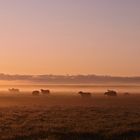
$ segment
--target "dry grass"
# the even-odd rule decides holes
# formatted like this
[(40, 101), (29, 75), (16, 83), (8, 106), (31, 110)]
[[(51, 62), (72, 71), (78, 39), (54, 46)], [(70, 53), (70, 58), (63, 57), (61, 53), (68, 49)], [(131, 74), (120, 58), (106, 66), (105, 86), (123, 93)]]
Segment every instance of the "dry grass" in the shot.
[(140, 140), (140, 96), (118, 97), (110, 97), (96, 96), (91, 99), (84, 100), (79, 97), (66, 97), (62, 96), (46, 97), (39, 97), (25, 96), (1, 96), (0, 99), (0, 140), (95, 140)]

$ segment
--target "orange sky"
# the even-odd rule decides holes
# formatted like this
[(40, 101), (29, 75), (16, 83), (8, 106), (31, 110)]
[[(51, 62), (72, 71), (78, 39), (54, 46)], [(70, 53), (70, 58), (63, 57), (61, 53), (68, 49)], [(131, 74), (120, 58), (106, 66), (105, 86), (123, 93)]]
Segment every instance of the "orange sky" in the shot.
[(35, 0), (2, 0), (0, 3), (0, 16), (1, 20), (0, 25), (0, 73), (19, 74), (96, 74), (128, 76), (140, 75), (140, 58), (139, 54), (140, 50), (140, 15), (139, 17), (140, 9), (140, 1), (136, 0), (96, 0), (58, 0)]

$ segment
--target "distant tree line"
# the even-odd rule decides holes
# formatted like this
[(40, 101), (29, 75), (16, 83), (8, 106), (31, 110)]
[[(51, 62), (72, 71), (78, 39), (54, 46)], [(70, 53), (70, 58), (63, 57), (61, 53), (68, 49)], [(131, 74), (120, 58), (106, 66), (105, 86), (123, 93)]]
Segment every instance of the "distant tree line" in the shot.
[(121, 83), (132, 84), (130, 83), (139, 84), (140, 82), (140, 77), (121, 77), (109, 76), (87, 75), (14, 75), (4, 74), (0, 74), (0, 80), (17, 81), (25, 81), (39, 83), (48, 83), (71, 84), (105, 84)]

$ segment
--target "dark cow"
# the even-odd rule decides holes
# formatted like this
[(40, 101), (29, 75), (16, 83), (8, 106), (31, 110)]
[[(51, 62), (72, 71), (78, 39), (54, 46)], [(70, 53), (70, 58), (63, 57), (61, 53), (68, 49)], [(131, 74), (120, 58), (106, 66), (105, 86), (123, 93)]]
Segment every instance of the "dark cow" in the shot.
[(127, 96), (131, 95), (129, 94), (131, 93), (126, 92), (122, 95)]
[(15, 88), (11, 88), (10, 90), (9, 88), (9, 92), (14, 93), (19, 93), (20, 91), (20, 90)]
[(108, 91), (104, 93), (104, 95), (109, 96), (117, 96), (117, 92), (113, 90), (108, 90)]
[(37, 96), (41, 93), (37, 90), (36, 90), (32, 92), (32, 95)]
[(86, 98), (90, 98), (92, 96), (90, 92), (83, 92), (81, 91), (77, 94), (80, 94), (81, 97)]
[(50, 90), (47, 90), (41, 89), (41, 93), (44, 95), (49, 95), (50, 94)]

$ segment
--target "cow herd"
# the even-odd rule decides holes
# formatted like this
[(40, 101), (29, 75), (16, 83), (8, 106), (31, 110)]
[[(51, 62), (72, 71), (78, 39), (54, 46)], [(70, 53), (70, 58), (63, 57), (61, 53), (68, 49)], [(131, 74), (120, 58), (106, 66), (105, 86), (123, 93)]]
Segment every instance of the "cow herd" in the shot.
[[(32, 91), (32, 95), (37, 96), (41, 94), (44, 95), (49, 95), (50, 94), (50, 90), (46, 89), (48, 90), (41, 89), (40, 90), (36, 90)], [(20, 93), (20, 90), (15, 88), (12, 88), (7, 90), (11, 93)]]
[(50, 90), (46, 90), (42, 89), (40, 91), (38, 90), (33, 91), (32, 94), (32, 95), (37, 96), (41, 94), (44, 95), (50, 95)]
[[(104, 94), (105, 96), (116, 97), (118, 96), (118, 93), (116, 91), (112, 90), (107, 90)], [(85, 97), (83, 98), (87, 97), (90, 98), (88, 97), (92, 97), (92, 93), (88, 92), (84, 92), (80, 91), (78, 94), (82, 97)], [(125, 96), (129, 96), (131, 94), (127, 92), (126, 92), (122, 94)]]
[[(50, 90), (46, 89), (39, 89), (41, 90), (36, 90), (32, 91), (32, 95), (34, 96), (45, 95), (50, 95), (51, 94)], [(83, 98), (91, 98), (92, 97), (92, 93), (91, 92), (87, 92), (79, 91), (78, 94), (79, 95)], [(104, 94), (105, 96), (116, 97), (118, 94), (116, 91), (112, 90), (107, 90)], [(14, 88), (12, 88), (7, 90), (10, 92), (13, 93), (19, 93), (20, 91), (21, 90)], [(123, 95), (127, 96), (130, 95), (128, 92), (125, 92)]]

